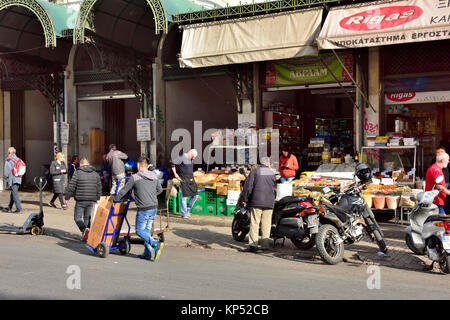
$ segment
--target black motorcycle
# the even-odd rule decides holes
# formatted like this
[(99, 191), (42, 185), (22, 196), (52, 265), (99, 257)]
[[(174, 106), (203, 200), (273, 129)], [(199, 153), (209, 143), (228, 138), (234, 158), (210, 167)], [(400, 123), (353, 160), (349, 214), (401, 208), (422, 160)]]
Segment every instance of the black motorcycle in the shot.
[[(312, 202), (307, 197), (299, 197), (287, 196), (276, 202), (274, 208), (272, 217), (271, 238), (274, 239), (274, 245), (277, 239), (290, 239), (297, 248), (304, 250), (312, 248), (315, 244), (315, 238), (318, 231), (318, 208), (313, 206)], [(232, 224), (232, 237), (237, 241), (243, 241), (250, 230), (250, 213), (248, 208), (239, 203), (234, 213), (234, 218)]]
[[(372, 240), (377, 242), (381, 252), (386, 253), (387, 249), (384, 239), (384, 235), (375, 219), (375, 216), (362, 197), (361, 189), (365, 186), (360, 182), (356, 182), (340, 194), (332, 196), (328, 199), (333, 205), (322, 205), (323, 209), (320, 213), (320, 227), (316, 237), (316, 245), (322, 259), (329, 264), (337, 264), (343, 260), (344, 249), (344, 245), (358, 242), (364, 237), (364, 231), (369, 235)], [(325, 194), (329, 190), (324, 190)]]

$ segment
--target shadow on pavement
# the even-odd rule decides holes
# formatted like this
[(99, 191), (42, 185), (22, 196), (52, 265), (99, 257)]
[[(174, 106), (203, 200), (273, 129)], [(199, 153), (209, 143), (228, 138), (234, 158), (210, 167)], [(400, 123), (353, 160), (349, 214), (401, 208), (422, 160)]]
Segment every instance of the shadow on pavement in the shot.
[(244, 248), (246, 242), (238, 242), (234, 241), (231, 235), (215, 232), (207, 228), (203, 228), (199, 230), (193, 230), (179, 229), (175, 227), (170, 231), (177, 236), (184, 238), (189, 241), (185, 246), (200, 246), (204, 248), (211, 249), (213, 245), (218, 245), (225, 248), (231, 248), (239, 250)]
[(44, 230), (44, 235), (55, 238), (61, 241), (56, 244), (64, 248), (69, 249), (78, 253), (85, 255), (93, 255), (86, 246), (85, 242), (81, 242), (81, 238), (80, 234), (75, 234), (71, 233), (58, 229), (51, 228), (45, 227)]

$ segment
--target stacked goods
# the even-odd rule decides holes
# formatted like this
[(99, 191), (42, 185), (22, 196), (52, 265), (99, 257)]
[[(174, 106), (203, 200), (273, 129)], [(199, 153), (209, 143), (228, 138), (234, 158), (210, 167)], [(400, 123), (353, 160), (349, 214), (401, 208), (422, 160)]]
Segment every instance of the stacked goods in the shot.
[(366, 201), (370, 208), (371, 207), (370, 203), (371, 201), (376, 209), (383, 209), (386, 207), (389, 209), (395, 210), (399, 207), (411, 207), (416, 204), (411, 200), (411, 197), (416, 198), (419, 193), (424, 191), (421, 189), (412, 189), (408, 186), (388, 185), (372, 184), (366, 185), (367, 189), (363, 193), (363, 197)]
[(102, 240), (103, 234), (107, 225), (110, 212), (114, 205), (113, 214), (116, 215), (111, 217), (111, 223), (109, 223), (105, 234), (114, 234), (114, 236), (112, 235), (105, 236), (104, 242), (109, 245), (112, 243), (115, 243), (120, 233), (120, 231), (124, 217), (123, 213), (125, 213), (126, 203), (113, 203), (114, 196), (106, 196), (101, 198), (99, 204), (93, 218), (92, 224), (87, 242), (87, 246), (88, 245), (93, 248), (97, 248), (97, 247)]

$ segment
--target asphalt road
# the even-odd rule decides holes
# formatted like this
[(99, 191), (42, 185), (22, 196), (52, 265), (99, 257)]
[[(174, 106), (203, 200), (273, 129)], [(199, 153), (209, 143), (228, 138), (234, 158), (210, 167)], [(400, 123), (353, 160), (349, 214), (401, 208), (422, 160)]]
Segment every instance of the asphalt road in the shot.
[[(158, 262), (140, 260), (135, 256), (142, 252), (142, 244), (133, 244), (130, 255), (111, 254), (105, 259), (96, 257), (78, 240), (61, 237), (0, 234), (0, 299), (167, 299), (208, 300), (256, 300), (343, 299), (450, 299), (450, 275), (435, 274), (391, 268), (382, 266), (375, 271), (366, 265), (355, 265), (344, 263), (334, 266), (324, 265), (320, 260), (292, 259), (271, 255), (247, 253), (236, 251), (173, 246), (166, 245)], [(373, 289), (369, 289), (367, 284), (370, 276), (380, 275), (371, 282)]]

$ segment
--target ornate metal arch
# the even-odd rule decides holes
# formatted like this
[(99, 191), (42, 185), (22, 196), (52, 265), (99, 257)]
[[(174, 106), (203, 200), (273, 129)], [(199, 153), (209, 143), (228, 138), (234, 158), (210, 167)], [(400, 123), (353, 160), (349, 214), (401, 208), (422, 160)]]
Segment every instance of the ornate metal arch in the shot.
[[(78, 15), (76, 24), (74, 29), (73, 36), (73, 44), (81, 44), (85, 43), (85, 29), (89, 19), (92, 14), (92, 9), (97, 1), (98, 0), (84, 0), (81, 5)], [(145, 0), (150, 7), (153, 13), (155, 24), (155, 34), (159, 34), (160, 32), (167, 33), (168, 27), (168, 23), (165, 11), (163, 6), (160, 0)], [(89, 23), (93, 26), (93, 20)]]
[(51, 18), (49, 14), (43, 6), (34, 0), (0, 0), (0, 11), (9, 7), (14, 6), (20, 6), (26, 8), (35, 14), (42, 26), (44, 32), (45, 42), (45, 47), (56, 47), (56, 32)]

